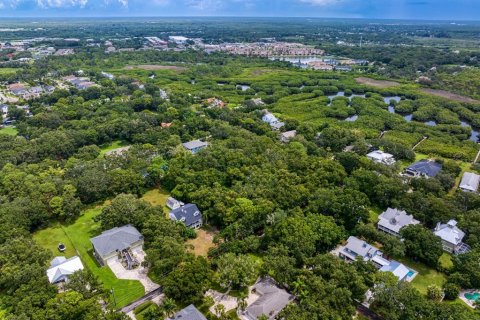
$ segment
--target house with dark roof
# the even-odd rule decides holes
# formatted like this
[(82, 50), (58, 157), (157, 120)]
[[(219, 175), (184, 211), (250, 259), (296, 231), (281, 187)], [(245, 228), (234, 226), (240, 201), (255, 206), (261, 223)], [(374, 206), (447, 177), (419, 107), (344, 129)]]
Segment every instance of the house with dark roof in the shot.
[(182, 144), (183, 147), (187, 150), (194, 154), (198, 153), (199, 151), (205, 148), (209, 145), (208, 142), (206, 142), (199, 140), (194, 140)]
[(207, 319), (195, 306), (191, 304), (177, 313), (171, 318), (168, 318), (168, 320), (207, 320)]
[(184, 223), (187, 227), (197, 229), (201, 227), (203, 223), (203, 220), (201, 212), (195, 204), (186, 204), (186, 205), (179, 207), (175, 209), (170, 212), (170, 219)]
[(459, 187), (462, 191), (467, 192), (477, 193), (480, 182), (480, 175), (473, 173), (469, 172), (465, 172), (460, 183)]
[(457, 221), (452, 219), (445, 224), (438, 223), (434, 230), (435, 235), (441, 238), (443, 250), (450, 253), (457, 254), (465, 253), (469, 251), (470, 247), (466, 244), (462, 242), (463, 238), (465, 237), (465, 233), (457, 227)]
[(273, 279), (267, 277), (257, 281), (253, 287), (251, 288), (249, 298), (246, 300), (250, 301), (254, 300), (246, 309), (244, 312), (240, 311), (238, 316), (243, 320), (256, 320), (263, 315), (266, 316), (269, 320), (273, 320), (294, 298), (294, 296), (288, 293), (286, 290), (279, 288)]
[(103, 232), (99, 235), (90, 239), (93, 247), (95, 257), (96, 257), (100, 264), (106, 265), (108, 260), (118, 257), (122, 252), (134, 249), (143, 246), (144, 238), (136, 228), (131, 225), (126, 225), (121, 227), (117, 227)]
[(389, 208), (379, 216), (379, 221), (377, 225), (377, 228), (382, 231), (400, 238), (400, 230), (404, 227), (410, 225), (415, 225), (420, 223), (418, 220), (414, 219), (412, 215), (408, 215), (405, 211), (396, 209)]
[(53, 259), (50, 263), (50, 268), (46, 270), (47, 276), (50, 283), (54, 284), (62, 282), (68, 282), (68, 277), (75, 272), (84, 269), (84, 267), (79, 257), (77, 256), (67, 259), (63, 256), (58, 256)]
[(442, 164), (439, 163), (433, 160), (428, 160), (424, 159), (417, 162), (411, 165), (404, 170), (404, 176), (411, 177), (418, 177), (433, 178), (439, 173), (442, 168)]

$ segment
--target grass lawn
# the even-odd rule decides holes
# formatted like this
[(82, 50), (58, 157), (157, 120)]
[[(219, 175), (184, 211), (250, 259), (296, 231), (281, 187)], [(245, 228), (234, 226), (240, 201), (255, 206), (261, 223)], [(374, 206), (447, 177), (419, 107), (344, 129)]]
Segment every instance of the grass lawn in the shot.
[(20, 71), (23, 69), (19, 68), (0, 68), (0, 75), (9, 75), (14, 74), (18, 71)]
[(369, 209), (369, 222), (375, 224), (379, 221), (378, 217), (383, 211), (382, 209), (375, 207)]
[(154, 302), (150, 301), (147, 301), (145, 302), (134, 309), (135, 318), (138, 320), (143, 320), (143, 314), (149, 310), (152, 309), (156, 308), (156, 304)]
[(0, 134), (6, 135), (15, 136), (19, 133), (18, 132), (16, 128), (12, 126), (7, 126), (1, 129), (0, 130)]
[(147, 192), (140, 198), (148, 202), (152, 205), (155, 206), (159, 206), (166, 207), (166, 204), (167, 200), (170, 196), (170, 194), (166, 191), (160, 188), (156, 188)]
[(116, 141), (115, 141), (110, 144), (108, 144), (100, 146), (101, 149), (100, 156), (104, 156), (107, 152), (123, 147), (128, 146), (128, 143), (118, 140)]
[(440, 258), (439, 257), (439, 262), (440, 266), (447, 270), (451, 269), (453, 266), (452, 256), (445, 252), (444, 252)]
[(398, 259), (400, 262), (411, 268), (415, 270), (419, 273), (412, 282), (412, 286), (419, 290), (422, 294), (426, 295), (428, 286), (432, 285), (436, 285), (441, 288), (446, 281), (446, 275), (424, 265), (425, 264), (415, 262), (407, 258), (401, 258), (403, 259)]
[(114, 291), (117, 308), (124, 306), (144, 295), (144, 288), (139, 281), (133, 280), (119, 280), (108, 267), (101, 267), (93, 256), (90, 238), (100, 233), (99, 224), (93, 221), (93, 218), (101, 212), (103, 206), (98, 206), (87, 210), (79, 217), (75, 223), (68, 225), (57, 225), (40, 231), (34, 234), (34, 238), (39, 244), (48, 249), (52, 250), (54, 255), (58, 255), (58, 251), (56, 248), (59, 242), (65, 243), (67, 247), (67, 256), (78, 254), (86, 268), (90, 269), (102, 282), (105, 289), (113, 289)]

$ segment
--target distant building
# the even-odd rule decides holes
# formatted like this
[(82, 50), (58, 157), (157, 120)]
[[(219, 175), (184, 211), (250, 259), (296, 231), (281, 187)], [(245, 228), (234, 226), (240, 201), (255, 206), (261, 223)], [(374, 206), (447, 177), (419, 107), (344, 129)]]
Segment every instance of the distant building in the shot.
[(239, 315), (242, 320), (256, 320), (263, 315), (265, 316), (270, 320), (276, 319), (277, 315), (294, 299), (294, 296), (290, 294), (285, 290), (278, 287), (274, 280), (268, 277), (260, 280), (252, 287), (248, 300), (249, 301), (255, 299), (246, 309), (245, 312), (239, 312)]
[(280, 135), (280, 141), (284, 143), (287, 143), (296, 136), (297, 132), (296, 130), (290, 130), (292, 131), (282, 132)]
[(433, 178), (439, 173), (442, 168), (442, 164), (439, 163), (433, 160), (421, 160), (411, 165), (404, 170), (404, 175), (411, 177), (418, 177)]
[(112, 80), (116, 77), (112, 74), (108, 73), (102, 71), (101, 74), (102, 76), (111, 80)]
[(197, 229), (201, 227), (203, 223), (203, 220), (201, 212), (195, 204), (186, 204), (186, 205), (179, 207), (175, 209), (170, 212), (170, 219), (176, 221), (183, 222), (187, 227)]
[(103, 232), (99, 235), (90, 239), (93, 247), (95, 257), (102, 265), (106, 265), (109, 259), (116, 258), (124, 251), (134, 249), (143, 246), (144, 241), (143, 237), (137, 229), (131, 225), (126, 225), (121, 227), (117, 227)]
[(167, 320), (207, 320), (207, 319), (194, 305), (190, 305), (185, 308), (181, 310), (177, 313), (171, 318), (167, 318)]
[(400, 230), (404, 227), (410, 225), (415, 225), (420, 223), (418, 220), (414, 219), (412, 215), (408, 215), (405, 211), (396, 209), (389, 208), (379, 216), (379, 221), (377, 225), (378, 229), (387, 233), (395, 236), (400, 237)]
[(169, 36), (169, 40), (177, 44), (186, 44), (189, 39), (183, 36)]
[(479, 190), (478, 189), (480, 182), (480, 175), (473, 173), (469, 172), (465, 172), (460, 183), (459, 187), (462, 191), (475, 193)]
[(49, 282), (53, 284), (61, 282), (68, 282), (68, 277), (75, 272), (84, 269), (84, 267), (79, 257), (77, 256), (67, 259), (63, 256), (58, 256), (53, 259), (50, 263), (50, 267), (47, 271), (47, 275)]
[(209, 145), (208, 142), (206, 142), (199, 140), (195, 140), (181, 144), (187, 150), (194, 154), (198, 153), (199, 151), (205, 148)]
[(435, 235), (441, 238), (443, 250), (450, 253), (457, 254), (468, 252), (470, 248), (468, 245), (463, 243), (462, 241), (465, 235), (465, 233), (457, 227), (457, 221), (451, 220), (444, 224), (438, 223), (434, 230)]
[(275, 130), (279, 130), (281, 128), (285, 125), (282, 121), (281, 123), (278, 118), (270, 112), (266, 111), (264, 115), (262, 117), (262, 121), (268, 123), (271, 127), (271, 128)]
[(172, 210), (177, 209), (184, 205), (184, 203), (172, 197), (170, 197), (167, 199), (166, 206)]
[(391, 154), (384, 152), (380, 150), (376, 150), (371, 152), (367, 154), (367, 157), (371, 160), (377, 163), (379, 163), (387, 165), (393, 165), (395, 162), (394, 156)]

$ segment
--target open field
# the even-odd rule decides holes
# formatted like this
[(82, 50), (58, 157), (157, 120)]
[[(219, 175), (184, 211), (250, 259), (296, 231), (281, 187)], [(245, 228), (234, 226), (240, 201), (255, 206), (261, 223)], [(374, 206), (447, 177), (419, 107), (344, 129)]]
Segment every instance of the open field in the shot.
[(168, 65), (153, 65), (149, 64), (147, 65), (129, 65), (124, 67), (125, 70), (130, 70), (139, 69), (148, 71), (167, 70), (172, 70), (180, 72), (187, 70), (187, 68), (178, 66)]
[[(56, 225), (47, 229), (41, 230), (34, 234), (34, 238), (39, 244), (48, 249), (55, 251), (59, 242), (67, 244), (67, 257), (75, 254), (79, 255), (85, 267), (89, 269), (102, 281), (104, 288), (109, 290), (113, 289), (115, 295), (116, 307), (122, 307), (144, 295), (144, 288), (139, 281), (129, 280), (119, 280), (108, 267), (101, 267), (93, 256), (90, 238), (100, 233), (99, 224), (92, 219), (101, 212), (103, 206), (98, 206), (87, 210), (79, 217), (75, 223), (68, 225)], [(53, 253), (56, 255), (58, 251)]]
[(216, 233), (212, 231), (208, 230), (200, 229), (198, 230), (197, 231), (197, 236), (195, 239), (191, 239), (187, 241), (187, 244), (194, 246), (192, 251), (196, 254), (194, 255), (203, 256), (208, 256), (208, 250), (216, 246), (213, 242), (213, 239)]
[(0, 130), (0, 134), (6, 135), (15, 136), (19, 133), (18, 132), (16, 128), (11, 126), (8, 126), (1, 129)]
[(0, 68), (0, 75), (9, 75), (14, 74), (18, 71), (20, 71), (23, 69), (19, 68)]
[(378, 80), (372, 79), (370, 78), (360, 77), (355, 79), (357, 83), (371, 86), (379, 88), (386, 88), (400, 85), (400, 83), (394, 81)]
[(480, 101), (467, 97), (443, 90), (430, 89), (426, 88), (419, 89), (424, 93), (444, 98), (455, 101), (466, 103), (473, 103), (480, 104)]

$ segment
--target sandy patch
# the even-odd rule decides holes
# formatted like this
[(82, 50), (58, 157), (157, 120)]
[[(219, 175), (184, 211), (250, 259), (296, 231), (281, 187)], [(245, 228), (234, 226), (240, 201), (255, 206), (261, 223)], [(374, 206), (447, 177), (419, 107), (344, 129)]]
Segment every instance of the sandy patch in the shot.
[(213, 242), (213, 239), (216, 233), (211, 231), (207, 231), (202, 229), (198, 229), (200, 230), (197, 230), (197, 236), (195, 239), (191, 239), (187, 241), (187, 244), (194, 246), (192, 251), (197, 255), (200, 256), (208, 256), (208, 250), (216, 246)]
[(480, 101), (467, 97), (450, 92), (448, 91), (424, 88), (419, 90), (425, 93), (439, 97), (445, 98), (447, 99), (465, 103), (473, 103), (480, 104)]
[(178, 66), (160, 65), (139, 65), (131, 66), (133, 65), (129, 65), (124, 67), (125, 70), (129, 70), (140, 69), (149, 71), (166, 70), (170, 70), (179, 71), (179, 72), (187, 70), (187, 68)]
[(372, 79), (370, 78), (360, 77), (355, 79), (357, 83), (358, 83), (375, 87), (380, 88), (385, 88), (389, 87), (398, 86), (401, 84), (399, 83), (394, 81), (378, 80)]

